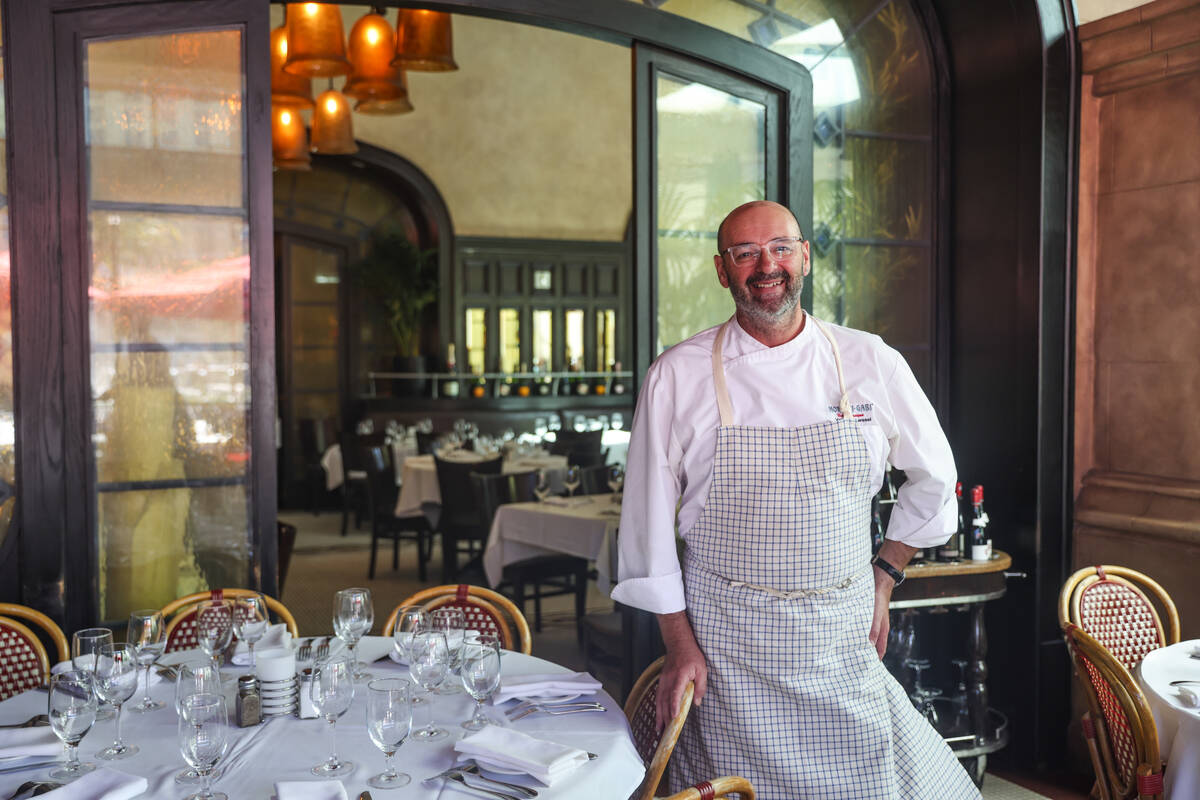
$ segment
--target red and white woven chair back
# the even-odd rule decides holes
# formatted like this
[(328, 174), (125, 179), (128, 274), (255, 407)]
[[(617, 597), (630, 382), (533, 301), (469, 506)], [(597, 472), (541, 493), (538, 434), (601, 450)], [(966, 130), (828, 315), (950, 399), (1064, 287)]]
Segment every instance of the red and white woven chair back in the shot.
[[(201, 600), (182, 610), (175, 615), (170, 622), (165, 652), (173, 652), (183, 650), (198, 649), (200, 646), (197, 634), (198, 615)], [(225, 606), (226, 611), (218, 608), (208, 608), (204, 613), (214, 615), (231, 615), (235, 612), (232, 604)], [(213, 591), (212, 599), (219, 601), (223, 596), (218, 589)], [(231, 641), (236, 641), (236, 634), (231, 634)]]
[(1112, 687), (1099, 670), (1086, 655), (1079, 653), (1078, 657), (1085, 667), (1099, 703), (1104, 719), (1109, 748), (1115, 762), (1114, 766), (1123, 785), (1130, 786), (1135, 785), (1138, 762), (1137, 747), (1129, 720)]
[(1078, 598), (1079, 625), (1106, 648), (1123, 666), (1132, 671), (1147, 653), (1165, 645), (1163, 631), (1153, 604), (1137, 587), (1118, 577), (1102, 576), (1081, 589)]
[(428, 611), (444, 608), (452, 608), (462, 610), (464, 617), (466, 630), (473, 630), (496, 636), (504, 649), (512, 649), (513, 645), (512, 633), (500, 610), (489, 602), (460, 591), (457, 595), (438, 598), (431, 601), (423, 607)]
[(649, 765), (653, 759), (661, 739), (661, 732), (656, 729), (656, 700), (659, 683), (657, 676), (647, 687), (633, 713), (630, 717), (630, 725), (636, 750), (645, 764)]
[(46, 679), (44, 661), (45, 655), (40, 643), (30, 637), (34, 635), (21, 624), (7, 618), (0, 617), (0, 700), (4, 699), (41, 685)]

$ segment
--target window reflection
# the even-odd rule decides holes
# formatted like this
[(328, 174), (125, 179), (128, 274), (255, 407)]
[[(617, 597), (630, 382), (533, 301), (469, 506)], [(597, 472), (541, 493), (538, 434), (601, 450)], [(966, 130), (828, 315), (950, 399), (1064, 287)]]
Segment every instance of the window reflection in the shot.
[(465, 316), (465, 326), (467, 357), (467, 363), (470, 372), (476, 374), (486, 372), (486, 310), (481, 308), (467, 308)]
[(601, 309), (596, 311), (596, 357), (595, 370), (600, 371), (611, 370), (617, 358), (615, 346), (616, 338), (616, 313), (614, 309)]
[(500, 371), (506, 373), (517, 372), (521, 362), (520, 351), (520, 330), (519, 311), (514, 308), (501, 308), (499, 312), (499, 347)]
[[(4, 201), (0, 207), (0, 545), (4, 542), (15, 512), (14, 484), (15, 480), (15, 434), (11, 298), (7, 168), (4, 143), (6, 136), (6, 116), (4, 86), (5, 71), (0, 68), (0, 201)], [(0, 18), (4, 11), (0, 4)]]
[(584, 341), (584, 329), (585, 321), (583, 309), (570, 309), (565, 312), (564, 318), (565, 324), (565, 361), (570, 369), (583, 369)]
[(549, 309), (533, 309), (532, 314), (532, 361), (535, 369), (548, 371), (553, 369), (553, 311)]

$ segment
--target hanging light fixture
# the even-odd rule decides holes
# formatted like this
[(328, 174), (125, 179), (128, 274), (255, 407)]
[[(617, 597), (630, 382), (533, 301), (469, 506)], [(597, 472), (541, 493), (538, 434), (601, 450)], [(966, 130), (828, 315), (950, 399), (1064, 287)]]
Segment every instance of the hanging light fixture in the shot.
[(340, 7), (336, 4), (310, 3), (288, 3), (286, 9), (287, 57), (283, 69), (290, 74), (308, 77), (325, 77), (347, 74), (351, 68), (345, 56), (344, 32)]
[(287, 57), (287, 43), (286, 26), (280, 26), (272, 31), (270, 40), (271, 54), (271, 97), (273, 106), (281, 108), (312, 108), (314, 103), (310, 78), (294, 75), (284, 71), (283, 66)]
[(346, 97), (340, 92), (330, 89), (317, 97), (312, 119), (312, 135), (311, 148), (313, 152), (324, 154), (349, 154), (358, 151), (353, 135), (350, 108)]
[(277, 169), (311, 170), (311, 162), (304, 123), (297, 108), (272, 107), (272, 143), (274, 162)]
[(459, 69), (453, 57), (451, 14), (423, 9), (400, 9), (397, 23), (396, 52), (393, 64), (406, 70), (429, 71), (448, 71)]
[(377, 8), (356, 22), (348, 38), (348, 53), (352, 71), (343, 88), (343, 93), (358, 100), (354, 110), (366, 113), (395, 114), (414, 110), (409, 100), (403, 70), (391, 65), (395, 50), (395, 37), (389, 24)]

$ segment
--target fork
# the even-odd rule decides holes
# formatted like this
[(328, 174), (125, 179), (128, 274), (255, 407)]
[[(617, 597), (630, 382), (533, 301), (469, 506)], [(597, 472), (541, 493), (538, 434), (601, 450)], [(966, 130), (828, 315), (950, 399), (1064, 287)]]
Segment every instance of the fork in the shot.
[[(440, 779), (452, 779), (465, 773), (471, 775), (476, 780), (494, 784), (506, 791), (511, 791), (517, 793), (523, 798), (535, 798), (539, 795), (535, 790), (522, 786), (486, 777), (479, 773), (479, 768), (475, 763), (466, 764), (453, 766), (436, 775), (431, 776), (422, 780), (424, 784)], [(474, 788), (474, 784), (466, 784)]]
[(324, 637), (324, 641), (316, 647), (316, 659), (324, 659), (329, 653), (332, 637)]
[(530, 703), (515, 707), (505, 712), (506, 717), (512, 719), (515, 715), (522, 714), (527, 711), (548, 711), (574, 709), (585, 709), (604, 710), (604, 706), (595, 702), (581, 702), (579, 703), (547, 704), (539, 703)]
[(308, 639), (301, 644), (297, 651), (296, 656), (299, 661), (308, 661), (312, 655), (313, 643), (313, 639)]
[(607, 710), (601, 706), (590, 706), (557, 710), (553, 710), (549, 708), (530, 708), (508, 718), (510, 722), (514, 722), (532, 714), (539, 713), (545, 713), (551, 715), (565, 715), (579, 713), (603, 713)]
[(22, 722), (0, 725), (0, 728), (8, 729), (17, 728), (30, 728), (49, 724), (48, 717), (44, 714), (37, 714)]
[(523, 800), (515, 795), (500, 792), (495, 790), (489, 789), (473, 784), (467, 782), (465, 777), (461, 771), (445, 775), (445, 779), (454, 781), (469, 789), (505, 800)]

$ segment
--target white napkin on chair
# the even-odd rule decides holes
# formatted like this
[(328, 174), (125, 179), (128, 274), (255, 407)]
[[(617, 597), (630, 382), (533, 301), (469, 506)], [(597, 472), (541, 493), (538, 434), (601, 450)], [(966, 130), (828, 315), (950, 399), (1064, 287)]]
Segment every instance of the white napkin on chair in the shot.
[(146, 778), (131, 775), (106, 767), (90, 772), (59, 788), (40, 796), (54, 800), (128, 800), (146, 792), (148, 787)]
[(279, 781), (274, 784), (275, 788), (276, 800), (347, 800), (347, 794), (341, 781), (318, 780), (308, 781)]
[(493, 704), (500, 704), (516, 698), (533, 698), (556, 697), (572, 693), (583, 694), (593, 694), (602, 688), (601, 683), (585, 671), (574, 673), (517, 675), (502, 677), (500, 687), (494, 697)]
[[(262, 652), (271, 649), (290, 649), (292, 638), (284, 622), (269, 626), (265, 634), (255, 643), (255, 651)], [(231, 660), (234, 665), (249, 666), (251, 662), (248, 645), (243, 641), (238, 640), (235, 652)]]
[(0, 729), (0, 766), (6, 760), (35, 756), (58, 756), (62, 751), (62, 743), (48, 725), (29, 728)]
[(470, 735), (457, 742), (454, 748), (461, 756), (475, 760), (482, 767), (494, 766), (502, 770), (520, 770), (548, 786), (589, 761), (586, 751), (530, 736), (514, 729), (495, 725), (488, 725), (476, 733)]

